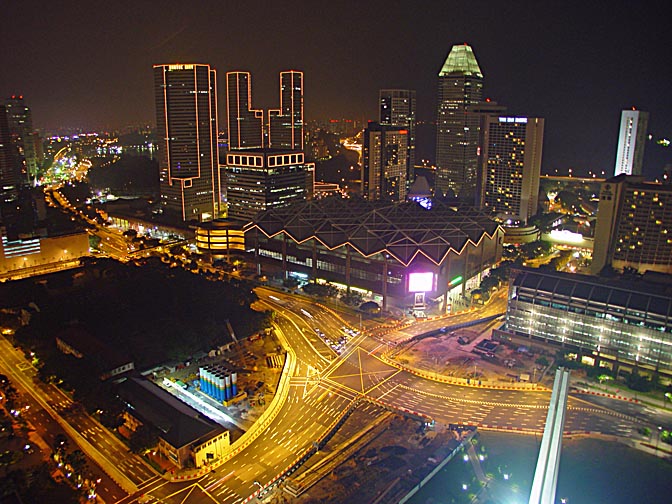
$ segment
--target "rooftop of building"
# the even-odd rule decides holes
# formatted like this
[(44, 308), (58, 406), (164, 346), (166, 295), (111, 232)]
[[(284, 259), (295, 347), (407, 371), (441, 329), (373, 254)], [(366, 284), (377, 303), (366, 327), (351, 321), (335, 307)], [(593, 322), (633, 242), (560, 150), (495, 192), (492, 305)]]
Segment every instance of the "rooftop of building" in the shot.
[(263, 148), (236, 149), (229, 150), (226, 154), (243, 155), (248, 155), (252, 154), (263, 155), (292, 154), (303, 154), (303, 150), (299, 149), (290, 149), (268, 148)]
[(600, 304), (624, 307), (641, 312), (647, 312), (667, 316), (672, 313), (672, 280), (669, 275), (630, 276), (610, 277), (594, 276), (561, 272), (543, 269), (521, 267), (512, 270), (512, 286), (530, 289), (536, 292), (550, 293), (554, 296), (568, 299), (577, 302), (584, 300)]
[(205, 222), (198, 224), (197, 229), (217, 230), (222, 229), (238, 230), (242, 231), (244, 226), (246, 222), (240, 220), (230, 219), (215, 219), (211, 221)]
[(439, 73), (439, 77), (453, 75), (474, 76), (472, 77), (483, 78), (483, 75), (471, 47), (467, 43), (453, 46)]
[(628, 175), (623, 173), (604, 180), (605, 185), (609, 183), (613, 184), (624, 183), (630, 187), (648, 190), (654, 189), (672, 192), (672, 184), (663, 184), (659, 182), (650, 181), (646, 181), (644, 175)]
[(473, 207), (456, 207), (437, 200), (429, 211), (415, 202), (394, 203), (366, 200), (360, 197), (342, 198), (335, 196), (263, 211), (258, 215), (255, 221), (246, 225), (246, 231), (256, 227), (270, 238), (284, 232), (297, 242), (303, 242), (311, 238), (317, 239), (329, 249), (334, 249), (347, 244), (365, 256), (385, 252), (405, 266), (409, 265), (417, 255), (422, 255), (436, 264), (441, 264), (451, 250), (460, 253), (469, 242), (477, 245), (484, 236), (493, 237), (501, 227), (483, 212)]
[(178, 448), (193, 444), (197, 444), (224, 431), (224, 428), (208, 419), (194, 409), (179, 400), (152, 382), (142, 378), (130, 378), (120, 383), (118, 393), (121, 398), (133, 407), (133, 414), (150, 423), (161, 431), (161, 437), (173, 447)]
[(102, 372), (106, 372), (128, 364), (134, 360), (122, 351), (109, 345), (102, 341), (84, 327), (80, 325), (73, 325), (57, 333), (56, 337), (68, 345), (82, 354), (84, 358), (89, 360), (95, 364)]

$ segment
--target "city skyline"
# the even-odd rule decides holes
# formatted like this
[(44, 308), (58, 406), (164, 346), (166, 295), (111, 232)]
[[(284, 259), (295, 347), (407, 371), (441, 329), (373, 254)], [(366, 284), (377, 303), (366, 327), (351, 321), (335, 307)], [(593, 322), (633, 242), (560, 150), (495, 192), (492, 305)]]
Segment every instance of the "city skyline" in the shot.
[[(632, 12), (624, 2), (584, 6), (541, 7), (524, 2), (495, 8), (483, 1), (462, 10), (455, 5), (429, 3), (425, 8), (410, 12), (390, 2), (382, 23), (380, 1), (365, 5), (343, 2), (307, 9), (249, 3), (225, 9), (210, 1), (187, 7), (169, 2), (159, 12), (149, 3), (120, 2), (87, 8), (65, 1), (45, 6), (34, 1), (5, 6), (7, 18), (22, 21), (3, 25), (2, 36), (6, 48), (0, 58), (4, 70), (0, 82), (1, 96), (23, 93), (33, 112), (35, 127), (50, 130), (65, 126), (87, 129), (116, 128), (131, 124), (153, 123), (151, 65), (167, 61), (208, 63), (222, 72), (242, 69), (255, 75), (255, 106), (265, 109), (277, 107), (277, 72), (287, 68), (301, 69), (313, 83), (305, 99), (310, 118), (341, 117), (377, 119), (376, 98), (379, 88), (417, 89), (418, 121), (435, 121), (436, 76), (452, 45), (466, 42), (474, 48), (486, 79), (484, 95), (508, 107), (511, 114), (544, 117), (547, 121), (544, 169), (575, 167), (610, 171), (614, 164), (620, 111), (633, 106), (650, 112), (650, 130), (656, 138), (669, 136), (672, 129), (672, 103), (666, 93), (664, 66), (666, 32), (657, 2)], [(291, 12), (304, 35), (276, 28)], [(398, 33), (394, 51), (381, 49), (390, 45), (385, 33)], [(219, 83), (220, 103), (225, 95), (223, 78)], [(373, 61), (367, 54), (381, 55)], [(554, 19), (551, 26), (543, 19)]]

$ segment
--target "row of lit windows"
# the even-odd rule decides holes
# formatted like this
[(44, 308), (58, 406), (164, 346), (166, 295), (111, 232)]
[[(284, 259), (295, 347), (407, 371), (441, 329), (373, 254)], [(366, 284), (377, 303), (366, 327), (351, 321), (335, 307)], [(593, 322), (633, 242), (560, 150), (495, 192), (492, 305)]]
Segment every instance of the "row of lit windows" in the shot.
[[(635, 360), (653, 365), (662, 365), (672, 368), (672, 340), (663, 333), (645, 328), (636, 328), (636, 335), (629, 326), (612, 321), (611, 327), (607, 322), (602, 328), (585, 322), (585, 318), (579, 316), (575, 319), (567, 316), (566, 312), (559, 312), (551, 308), (536, 307), (533, 311), (526, 303), (519, 304), (514, 302), (509, 305), (509, 311), (507, 317), (507, 327), (514, 332), (547, 338), (556, 341), (599, 350), (602, 347), (607, 347), (611, 350), (616, 349), (620, 355)], [(605, 328), (613, 333), (608, 337), (604, 337)]]

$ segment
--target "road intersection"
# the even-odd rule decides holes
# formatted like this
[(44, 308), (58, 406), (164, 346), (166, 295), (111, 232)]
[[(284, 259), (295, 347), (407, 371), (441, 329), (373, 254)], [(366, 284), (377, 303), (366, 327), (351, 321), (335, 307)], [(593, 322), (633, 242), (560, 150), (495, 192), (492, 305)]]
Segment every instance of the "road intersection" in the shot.
[[(193, 503), (243, 503), (279, 482), (310, 456), (342, 423), (348, 414), (372, 404), (419, 418), (431, 419), (439, 423), (468, 423), (482, 428), (528, 432), (542, 432), (550, 395), (548, 389), (522, 390), (503, 388), (468, 387), (426, 379), (381, 358), (396, 342), (447, 324), (446, 320), (431, 321), (383, 334), (362, 333), (349, 338), (339, 355), (321, 338), (316, 329), (326, 335), (341, 336), (349, 325), (340, 315), (310, 299), (284, 294), (260, 287), (257, 291), (262, 304), (276, 311), (276, 330), (290, 349), (289, 358), (294, 360), (286, 385), (278, 391), (273, 420), (248, 444), (223, 464), (193, 479), (173, 481), (158, 477), (126, 451), (117, 453), (110, 446), (102, 456), (101, 466), (107, 470), (110, 463), (130, 481), (137, 491), (117, 501), (123, 504), (134, 502)], [(631, 437), (640, 424), (659, 422), (658, 413), (633, 404), (599, 398), (589, 403), (582, 398), (569, 397), (565, 431), (596, 432)], [(78, 435), (92, 445), (107, 445), (99, 436), (114, 444), (97, 425), (80, 424)], [(367, 414), (356, 417), (362, 428), (380, 416), (380, 408), (374, 408)], [(499, 307), (478, 312), (452, 318), (451, 323), (490, 315)], [(19, 370), (19, 361), (5, 364)]]

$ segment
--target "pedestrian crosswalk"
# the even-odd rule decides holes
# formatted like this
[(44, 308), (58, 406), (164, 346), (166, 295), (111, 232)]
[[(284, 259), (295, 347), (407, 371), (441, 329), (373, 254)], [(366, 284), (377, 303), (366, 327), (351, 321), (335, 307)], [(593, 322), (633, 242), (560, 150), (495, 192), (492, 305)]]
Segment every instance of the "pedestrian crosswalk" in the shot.
[(269, 368), (279, 368), (283, 366), (285, 360), (285, 356), (281, 354), (270, 354), (266, 356), (266, 363)]

